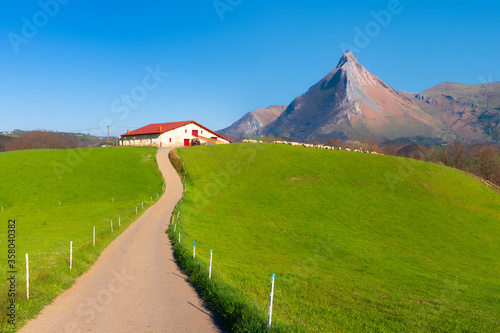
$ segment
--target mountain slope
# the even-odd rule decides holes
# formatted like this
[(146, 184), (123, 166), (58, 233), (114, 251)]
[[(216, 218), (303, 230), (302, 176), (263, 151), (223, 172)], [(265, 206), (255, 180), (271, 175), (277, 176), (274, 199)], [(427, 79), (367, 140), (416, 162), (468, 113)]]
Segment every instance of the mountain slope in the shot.
[(240, 119), (228, 127), (219, 131), (223, 135), (224, 135), (233, 139), (244, 138), (254, 135), (261, 129), (277, 119), (287, 107), (287, 105), (281, 106), (277, 105), (273, 105), (265, 109), (258, 109), (247, 113)]
[(392, 139), (404, 136), (442, 136), (446, 133), (442, 122), (423, 111), (414, 100), (396, 92), (380, 79), (366, 70), (351, 52), (347, 51), (340, 60), (336, 68), (304, 94), (296, 98), (277, 120), (264, 129), (260, 131), (261, 134), (292, 138), (298, 140), (308, 140), (335, 137), (355, 139), (359, 137), (365, 137), (377, 139), (388, 138)]
[(418, 100), (421, 108), (448, 126), (457, 138), (464, 141), (477, 142), (488, 142), (500, 140), (500, 82), (495, 82), (484, 84), (472, 85), (444, 82), (428, 89), (421, 94), (415, 95)]
[(439, 84), (428, 89), (421, 94), (423, 95), (433, 97), (443, 95), (449, 95), (454, 97), (465, 103), (473, 103), (484, 107), (493, 108), (500, 108), (500, 82), (492, 82), (483, 84), (473, 85), (445, 82)]

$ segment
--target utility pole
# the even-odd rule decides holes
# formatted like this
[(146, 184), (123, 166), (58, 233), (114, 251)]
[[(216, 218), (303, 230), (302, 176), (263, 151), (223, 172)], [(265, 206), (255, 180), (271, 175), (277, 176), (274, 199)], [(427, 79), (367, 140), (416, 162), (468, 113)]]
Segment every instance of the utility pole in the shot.
[(108, 137), (107, 144), (109, 147), (109, 124), (107, 127)]

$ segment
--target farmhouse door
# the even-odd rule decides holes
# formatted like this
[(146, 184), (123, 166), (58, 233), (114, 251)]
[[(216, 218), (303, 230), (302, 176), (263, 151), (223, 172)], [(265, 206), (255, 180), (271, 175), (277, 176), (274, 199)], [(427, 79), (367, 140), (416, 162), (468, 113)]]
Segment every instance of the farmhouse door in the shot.
[(184, 146), (190, 146), (190, 140), (188, 139), (184, 139)]
[(198, 130), (192, 130), (192, 134), (194, 137), (198, 137)]

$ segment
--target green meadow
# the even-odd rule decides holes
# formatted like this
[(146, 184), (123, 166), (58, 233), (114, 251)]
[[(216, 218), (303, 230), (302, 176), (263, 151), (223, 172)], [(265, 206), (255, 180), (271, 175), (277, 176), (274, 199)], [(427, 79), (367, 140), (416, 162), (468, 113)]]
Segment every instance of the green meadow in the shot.
[[(180, 216), (169, 229), (177, 258), (201, 294), (233, 331), (266, 331), (271, 274), (276, 274), (273, 317), (275, 331), (333, 332), (499, 332), (500, 325), (500, 195), (461, 171), (435, 164), (388, 156), (268, 144), (233, 144), (221, 146), (180, 148), (176, 151), (184, 165), (186, 192), (179, 206)], [(213, 248), (213, 279), (208, 281), (208, 264)], [(192, 259), (193, 241), (196, 241), (196, 259)], [(179, 245), (178, 229), (183, 234)]]
[[(15, 331), (29, 318), (34, 317), (43, 307), (74, 283), (75, 279), (87, 270), (95, 261), (104, 248), (137, 218), (134, 207), (138, 206), (138, 215), (142, 213), (141, 203), (144, 202), (144, 209), (152, 205), (151, 196), (154, 202), (163, 192), (163, 179), (156, 163), (156, 149), (139, 147), (116, 147), (112, 148), (91, 148), (67, 150), (29, 150), (0, 153), (0, 205), (4, 206), (0, 214), (0, 250), (2, 254), (2, 278), (4, 282), (8, 269), (7, 254), (8, 248), (7, 227), (9, 219), (15, 219), (16, 230), (16, 261), (15, 268), (17, 272), (16, 297), (16, 328), (7, 322), (8, 288), (7, 282), (0, 284), (0, 332)], [(30, 260), (30, 300), (26, 301), (25, 258), (27, 252)], [(73, 268), (69, 270), (69, 241), (73, 241)], [(91, 245), (94, 225), (96, 229), (96, 246)], [(113, 221), (113, 233), (111, 233), (111, 221)], [(120, 216), (121, 228), (117, 225)]]

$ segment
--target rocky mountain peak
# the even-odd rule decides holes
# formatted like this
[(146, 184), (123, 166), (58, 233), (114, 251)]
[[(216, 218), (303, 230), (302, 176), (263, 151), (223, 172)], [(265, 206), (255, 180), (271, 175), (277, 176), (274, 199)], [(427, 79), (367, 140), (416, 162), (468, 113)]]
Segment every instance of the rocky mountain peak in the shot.
[(418, 108), (414, 102), (409, 98), (399, 94), (359, 63), (355, 55), (348, 50), (341, 57), (337, 67), (304, 94), (296, 98), (277, 120), (260, 131), (264, 134), (279, 137), (287, 137), (299, 140), (310, 140), (329, 137), (354, 138), (361, 136), (373, 138), (395, 138), (403, 136), (429, 135), (438, 124), (434, 124), (430, 116)]
[(340, 68), (341, 67), (346, 63), (350, 61), (350, 62), (357, 63), (357, 59), (355, 55), (349, 50), (347, 50), (340, 59), (338, 64), (336, 68)]

